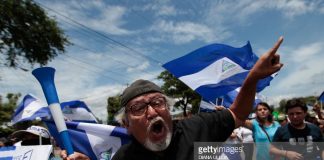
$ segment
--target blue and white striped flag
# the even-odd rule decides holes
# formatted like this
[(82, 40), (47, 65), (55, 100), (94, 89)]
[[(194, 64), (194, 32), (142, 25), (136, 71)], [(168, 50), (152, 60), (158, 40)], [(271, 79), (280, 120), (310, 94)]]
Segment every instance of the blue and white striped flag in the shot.
[(323, 103), (324, 101), (324, 91), (318, 98), (319, 101)]
[[(235, 99), (237, 96), (241, 88), (241, 87), (238, 88), (232, 91), (227, 93), (224, 97), (224, 105), (227, 109), (228, 108), (234, 103)], [(256, 93), (253, 106), (256, 107), (256, 105), (262, 101), (261, 98), (262, 100), (262, 95), (258, 93)]]
[(98, 123), (97, 119), (96, 118), (92, 112), (88, 107), (83, 101), (75, 100), (76, 101), (62, 102), (61, 104), (61, 108), (64, 116), (67, 120), (68, 121), (81, 122), (94, 123)]
[(27, 94), (23, 99), (21, 103), (18, 105), (16, 110), (12, 117), (12, 121), (11, 121), (13, 124), (24, 121), (28, 121), (35, 120), (37, 117), (42, 118), (50, 117), (49, 109), (48, 108), (45, 103), (42, 103), (41, 100), (30, 94)]
[[(80, 122), (66, 122), (66, 123), (73, 147), (74, 150), (82, 153), (87, 155), (91, 160), (111, 159), (111, 158), (122, 145), (128, 143), (130, 139), (125, 128), (118, 127), (101, 124), (86, 123)], [(59, 144), (62, 144), (59, 137), (59, 134), (53, 121), (45, 121), (46, 124), (51, 134)]]
[[(206, 100), (209, 102), (215, 102), (216, 98), (224, 95), (234, 90), (242, 85), (249, 71), (258, 59), (258, 58), (252, 51), (249, 41), (246, 45), (241, 48), (236, 48), (222, 44), (212, 44), (198, 49), (184, 56), (171, 61), (162, 66), (173, 74), (173, 75), (186, 84), (202, 96)], [(257, 87), (257, 91), (260, 91), (270, 84), (273, 77), (267, 77), (267, 78), (260, 80)]]
[[(216, 101), (221, 101), (221, 103), (214, 104), (213, 102), (209, 102), (203, 99), (201, 100), (200, 107), (200, 112), (211, 112), (215, 111), (215, 106), (218, 105), (224, 106), (225, 108), (229, 108), (234, 102), (239, 92), (241, 87), (240, 87), (236, 89), (227, 93), (226, 95), (217, 98)], [(257, 93), (255, 97), (254, 103), (253, 106), (256, 107), (256, 105), (262, 101), (262, 97), (263, 97), (261, 94)]]
[[(221, 100), (221, 103), (215, 104), (213, 102), (209, 102), (203, 99), (200, 102), (200, 112), (214, 112), (215, 110), (215, 106), (218, 105), (224, 106), (225, 108), (229, 108), (234, 102), (241, 88), (242, 87), (239, 87), (234, 90), (229, 92), (225, 95), (221, 97), (219, 97), (215, 100), (217, 101)], [(257, 93), (254, 100), (253, 107), (256, 107), (257, 104), (261, 102), (262, 102), (263, 96), (261, 94)]]
[(53, 146), (51, 145), (33, 145), (31, 146), (14, 146), (4, 147), (0, 147), (0, 160), (48, 160), (50, 156), (52, 149), (53, 151)]
[[(51, 114), (46, 104), (41, 102), (41, 100), (30, 94), (27, 94), (23, 99), (21, 103), (18, 106), (15, 112), (12, 117), (12, 122), (13, 124), (24, 121), (30, 121), (34, 120), (38, 117), (44, 119), (49, 119), (51, 118)], [(77, 100), (78, 101), (73, 101), (65, 102), (61, 103), (61, 108), (63, 112), (64, 117), (69, 121), (79, 121), (93, 123), (97, 123), (97, 121), (95, 117), (91, 111), (85, 103)]]

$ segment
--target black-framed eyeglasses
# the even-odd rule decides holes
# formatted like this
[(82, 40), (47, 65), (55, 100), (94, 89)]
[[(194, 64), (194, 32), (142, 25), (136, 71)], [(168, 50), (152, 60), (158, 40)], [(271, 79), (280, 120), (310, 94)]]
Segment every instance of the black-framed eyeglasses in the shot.
[(155, 109), (165, 109), (166, 105), (166, 101), (164, 97), (157, 97), (152, 99), (148, 102), (139, 102), (130, 106), (131, 107), (126, 108), (126, 112), (128, 112), (130, 111), (132, 115), (139, 116), (143, 115), (147, 110), (148, 106), (150, 106)]

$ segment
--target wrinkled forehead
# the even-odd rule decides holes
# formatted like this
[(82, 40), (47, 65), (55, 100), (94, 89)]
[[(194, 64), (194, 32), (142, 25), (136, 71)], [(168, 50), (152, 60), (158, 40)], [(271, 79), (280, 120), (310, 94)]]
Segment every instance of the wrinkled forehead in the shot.
[(140, 102), (146, 101), (152, 98), (157, 97), (161, 97), (164, 95), (158, 92), (151, 92), (153, 93), (149, 93), (143, 94), (134, 98), (127, 103), (127, 107), (128, 106), (135, 103)]

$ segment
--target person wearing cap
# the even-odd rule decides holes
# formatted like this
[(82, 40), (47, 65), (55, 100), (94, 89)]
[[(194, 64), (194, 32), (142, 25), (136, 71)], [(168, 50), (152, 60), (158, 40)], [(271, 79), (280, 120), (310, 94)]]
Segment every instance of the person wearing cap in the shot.
[[(290, 121), (289, 123), (282, 127), (279, 127), (274, 136), (272, 144), (270, 148), (270, 153), (274, 154), (278, 158), (283, 157), (289, 159), (289, 160), (294, 159), (324, 159), (323, 143), (323, 137), (319, 127), (311, 123), (306, 123), (305, 118), (307, 114), (308, 109), (305, 103), (300, 99), (292, 99), (286, 102), (285, 111)], [(278, 142), (287, 142), (285, 143), (276, 143)]]
[(32, 145), (51, 145), (51, 142), (50, 135), (47, 129), (43, 127), (33, 125), (24, 130), (14, 131), (16, 132), (12, 133), (11, 137), (16, 138), (19, 142), (15, 144), (17, 145), (25, 146)]
[[(24, 130), (20, 130), (16, 131), (9, 136), (19, 141), (13, 145), (17, 146), (22, 146), (41, 145), (53, 145), (52, 143), (51, 136), (48, 130), (45, 128), (41, 126), (37, 126), (33, 125)], [(59, 160), (60, 158), (55, 156), (53, 153), (54, 149), (53, 149), (48, 159), (51, 160)]]
[[(239, 93), (234, 102), (229, 109), (224, 110), (211, 113), (202, 113), (180, 121), (173, 123), (170, 113), (171, 106), (168, 100), (157, 85), (149, 81), (143, 80), (137, 80), (125, 89), (121, 97), (121, 104), (124, 109), (122, 121), (132, 139), (130, 143), (122, 146), (111, 159), (116, 160), (133, 160), (137, 159), (146, 160), (159, 159), (182, 160), (194, 159), (194, 142), (224, 142), (231, 134), (234, 129), (242, 124), (248, 116), (252, 108), (256, 91), (256, 87), (259, 80), (271, 75), (279, 70), (284, 65), (279, 62), (279, 56), (276, 52), (284, 38), (280, 38), (273, 48), (263, 55), (259, 59), (249, 73), (245, 80)], [(81, 158), (86, 159), (84, 154), (76, 153), (68, 157), (62, 153), (63, 158), (68, 160)]]

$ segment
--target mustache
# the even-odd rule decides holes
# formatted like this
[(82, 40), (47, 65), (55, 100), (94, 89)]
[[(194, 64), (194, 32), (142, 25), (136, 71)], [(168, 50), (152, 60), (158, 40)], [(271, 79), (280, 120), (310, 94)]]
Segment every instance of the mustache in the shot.
[(158, 116), (154, 118), (149, 122), (148, 131), (150, 131), (155, 123), (159, 121), (161, 121), (161, 123), (162, 123), (164, 127), (168, 129), (167, 125), (166, 124), (166, 123), (162, 117)]

